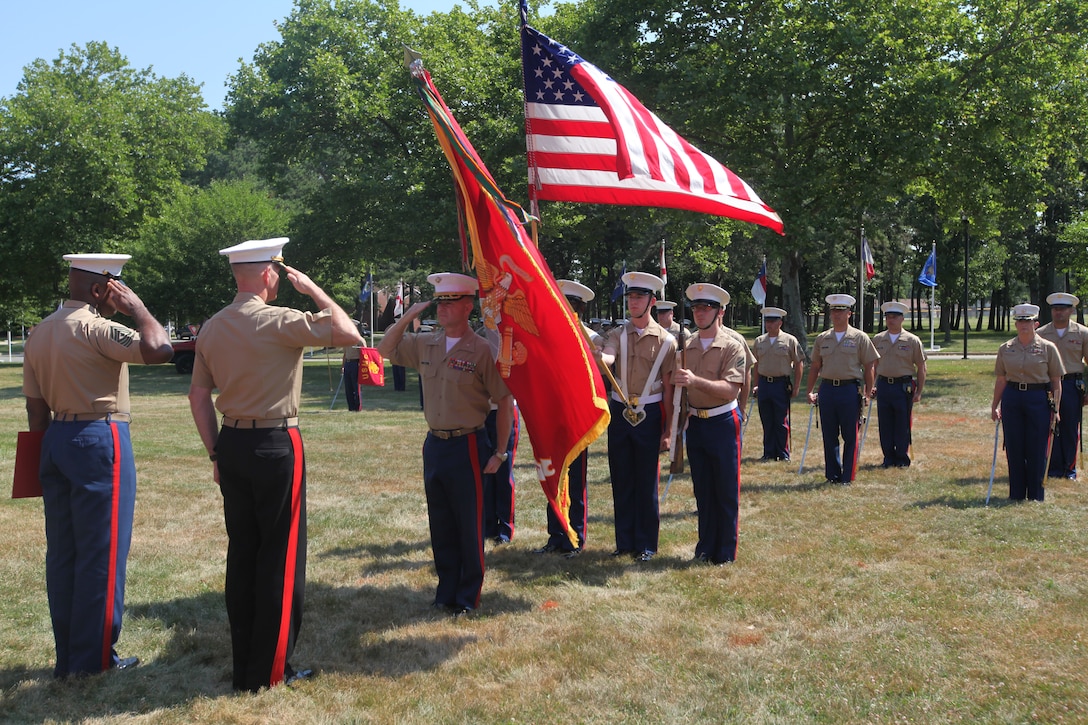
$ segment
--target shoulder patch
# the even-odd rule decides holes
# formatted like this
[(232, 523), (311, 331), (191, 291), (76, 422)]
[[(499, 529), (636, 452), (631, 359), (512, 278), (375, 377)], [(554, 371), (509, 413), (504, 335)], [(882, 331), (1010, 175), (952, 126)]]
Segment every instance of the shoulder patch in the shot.
[(110, 325), (110, 339), (123, 347), (128, 348), (133, 344), (135, 338), (131, 330), (126, 327), (115, 324)]

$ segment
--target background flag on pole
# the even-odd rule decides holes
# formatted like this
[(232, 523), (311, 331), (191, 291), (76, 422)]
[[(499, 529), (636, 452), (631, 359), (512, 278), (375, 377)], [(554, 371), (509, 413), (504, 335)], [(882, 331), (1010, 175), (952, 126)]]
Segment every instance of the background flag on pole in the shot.
[(766, 263), (764, 259), (751, 290), (751, 293), (756, 302), (761, 306), (765, 304), (767, 287), (767, 282)]
[(768, 227), (781, 234), (784, 228), (781, 219), (741, 178), (677, 134), (612, 78), (564, 46), (527, 25), (527, 1), (521, 0), (523, 71), (530, 198), (534, 206), (538, 200), (546, 200), (678, 208), (739, 219)]
[(368, 300), (371, 293), (373, 284), (372, 273), (368, 272), (365, 278), (365, 282), (359, 294), (359, 302), (365, 304)]
[(399, 282), (397, 287), (394, 308), (393, 315), (394, 313), (394, 320), (402, 316), (404, 311), (403, 306), (403, 282)]
[(660, 261), (660, 275), (663, 282), (667, 285), (667, 270), (665, 256), (665, 241), (663, 238), (661, 242)]
[(872, 254), (866, 237), (863, 234), (862, 239), (862, 258), (865, 268), (865, 276), (866, 280), (871, 280), (875, 275), (875, 270), (874, 259)]
[(620, 299), (624, 295), (626, 287), (622, 277), (626, 274), (626, 264), (624, 261), (624, 264), (616, 284), (611, 295), (610, 301), (614, 303)]
[(413, 80), (424, 103), (459, 190), (472, 257), (480, 287), (480, 304), (486, 326), (500, 337), (496, 366), (516, 399), (531, 440), (538, 476), (550, 504), (564, 525), (572, 545), (578, 547), (577, 536), (569, 524), (568, 467), (575, 458), (606, 429), (610, 418), (603, 382), (581, 327), (540, 253), (522, 226), (525, 216), (520, 207), (505, 198), (433, 84), (417, 54), (407, 53)]
[(937, 287), (936, 274), (936, 252), (933, 248), (925, 263), (918, 278), (919, 283), (928, 287)]

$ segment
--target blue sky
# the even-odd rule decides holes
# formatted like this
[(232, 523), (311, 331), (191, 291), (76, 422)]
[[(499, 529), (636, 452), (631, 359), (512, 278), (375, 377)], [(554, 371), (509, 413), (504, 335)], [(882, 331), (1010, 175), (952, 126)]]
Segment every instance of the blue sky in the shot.
[[(189, 0), (183, 3), (172, 0), (50, 0), (30, 2), (5, 1), (3, 12), (3, 39), (0, 43), (0, 97), (14, 96), (25, 67), (39, 57), (51, 62), (74, 44), (82, 46), (91, 41), (103, 41), (119, 49), (135, 69), (151, 68), (160, 77), (175, 77), (183, 73), (203, 85), (202, 94), (209, 107), (220, 110), (226, 93), (225, 82), (239, 68), (239, 59), (249, 62), (259, 44), (280, 37), (273, 23), (290, 15), (293, 0)], [(463, 0), (400, 0), (400, 6), (424, 15), (434, 11), (447, 12)], [(512, 16), (517, 11), (512, 0), (503, 0), (510, 3)], [(498, 0), (484, 0), (484, 4), (495, 4)]]

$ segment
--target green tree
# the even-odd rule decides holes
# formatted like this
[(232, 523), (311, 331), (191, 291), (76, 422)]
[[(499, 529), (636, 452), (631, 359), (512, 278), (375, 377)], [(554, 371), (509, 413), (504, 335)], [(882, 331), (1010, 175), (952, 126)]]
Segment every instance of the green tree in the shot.
[(28, 66), (15, 96), (0, 101), (0, 256), (6, 269), (19, 271), (0, 280), (0, 299), (24, 299), (43, 308), (55, 304), (66, 271), (61, 256), (69, 252), (125, 252), (143, 220), (160, 212), (181, 186), (182, 172), (202, 168), (208, 151), (220, 142), (225, 126), (206, 109), (197, 85), (184, 76), (174, 79), (156, 77), (150, 70), (135, 71), (117, 50), (97, 41), (82, 47), (73, 46), (51, 63), (39, 59)]
[[(236, 293), (228, 262), (217, 251), (247, 240), (289, 236), (292, 210), (286, 203), (276, 200), (268, 191), (252, 181), (217, 181), (202, 189), (188, 188), (178, 193), (157, 218), (150, 220), (142, 227), (136, 246), (140, 251), (126, 267), (129, 281), (157, 316), (182, 324), (202, 322), (230, 302)], [(294, 250), (290, 244), (285, 249), (285, 257), (290, 260)]]
[(300, 0), (291, 16), (280, 25), (281, 39), (261, 46), (252, 63), (232, 78), (227, 115), (237, 134), (262, 146), (266, 173), (278, 186), (289, 172), (308, 175), (314, 182), (305, 197), (307, 210), (295, 224), (304, 245), (307, 263), (327, 276), (347, 272), (354, 277), (367, 263), (396, 259), (411, 266), (459, 268), (456, 213), (450, 173), (403, 62), (405, 44), (420, 51), (440, 90), (453, 106), (458, 119), (503, 185), (509, 178), (508, 162), (514, 157), (519, 139), (516, 36), (512, 19), (491, 8), (431, 15), (426, 23), (412, 13), (400, 10), (396, 2)]

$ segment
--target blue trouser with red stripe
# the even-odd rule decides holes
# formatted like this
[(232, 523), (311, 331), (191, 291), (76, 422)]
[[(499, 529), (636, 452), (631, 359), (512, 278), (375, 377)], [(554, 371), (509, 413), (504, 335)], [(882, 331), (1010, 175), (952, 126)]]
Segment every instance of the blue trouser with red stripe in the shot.
[[(501, 463), (495, 474), (485, 475), (484, 520), (484, 537), (489, 538), (504, 536), (512, 540), (514, 536), (516, 487), (514, 473), (514, 466), (520, 429), (518, 410), (515, 403), (510, 435), (505, 448), (499, 445), (499, 450), (506, 450), (509, 454), (509, 458)], [(485, 426), (489, 440), (497, 440), (497, 410), (491, 410), (485, 421)], [(482, 461), (490, 457), (490, 452)]]
[[(823, 380), (818, 390), (818, 402), (823, 441), (825, 464), (825, 475), (828, 480), (834, 482), (849, 483), (855, 478), (857, 463), (856, 457), (859, 439), (860, 400), (858, 383), (845, 380), (836, 386), (830, 380)], [(840, 459), (840, 435), (842, 439), (842, 450)]]
[(1060, 402), (1060, 419), (1058, 423), (1058, 434), (1053, 441), (1048, 476), (1051, 477), (1075, 479), (1077, 474), (1077, 456), (1080, 444), (1080, 428), (1083, 411), (1081, 403), (1083, 394), (1078, 385), (1082, 381), (1071, 378), (1062, 380), (1062, 392)]
[(344, 360), (343, 369), (343, 379), (345, 391), (345, 397), (349, 411), (356, 412), (361, 411), (361, 388), (359, 382), (359, 377), (360, 359)]
[(645, 406), (646, 417), (638, 426), (632, 426), (623, 415), (625, 404), (610, 400), (611, 420), (608, 427), (608, 457), (614, 504), (616, 547), (619, 551), (636, 553), (657, 551), (660, 524), (658, 503), (659, 465), (659, 449), (664, 423), (661, 403), (650, 403)]
[(883, 454), (882, 467), (902, 467), (909, 466), (911, 462), (908, 452), (911, 444), (911, 420), (913, 404), (914, 386), (913, 381), (889, 382), (887, 377), (878, 377), (877, 382), (877, 394), (876, 398), (879, 430), (879, 439)]
[(127, 562), (131, 539), (136, 489), (136, 476), (128, 422), (104, 421), (52, 422), (44, 435), (39, 473), (43, 492), (47, 543), (46, 566), (47, 590), (57, 656), (54, 674), (57, 678), (78, 673), (97, 673), (118, 664), (114, 646), (121, 630)]
[(757, 391), (758, 406), (764, 437), (762, 458), (768, 460), (790, 460), (790, 405), (792, 393), (792, 384), (788, 378), (778, 379), (769, 379), (765, 376), (760, 376)]
[(301, 625), (305, 585), (306, 547), (305, 456), (298, 427), (263, 429), (222, 427), (216, 447), (228, 543), (225, 589), (225, 598), (232, 639), (234, 689), (254, 691), (281, 683), (292, 673), (288, 665)]
[(1014, 383), (1008, 383), (1003, 392), (1001, 402), (1001, 417), (1009, 476), (1010, 500), (1044, 500), (1044, 482), (1046, 463), (1046, 450), (1048, 441), (1051, 411), (1046, 390), (1019, 390)]
[(455, 438), (442, 439), (432, 434), (427, 435), (423, 449), (424, 481), (433, 556), (438, 579), (435, 601), (437, 605), (476, 609), (479, 605), (484, 575), (483, 518), (483, 468), (491, 454), (490, 442), (484, 430)]
[(689, 417), (686, 435), (688, 457), (698, 512), (698, 541), (695, 551), (696, 557), (704, 556), (716, 564), (735, 560), (737, 547), (740, 481), (740, 409), (735, 409), (711, 418)]
[[(577, 535), (579, 548), (585, 546), (587, 522), (587, 488), (588, 448), (572, 461), (568, 469), (568, 484), (570, 503), (568, 515), (569, 523)], [(550, 505), (547, 505), (547, 530), (549, 534), (548, 544), (564, 552), (573, 551), (575, 547), (571, 542), (558, 517)]]

